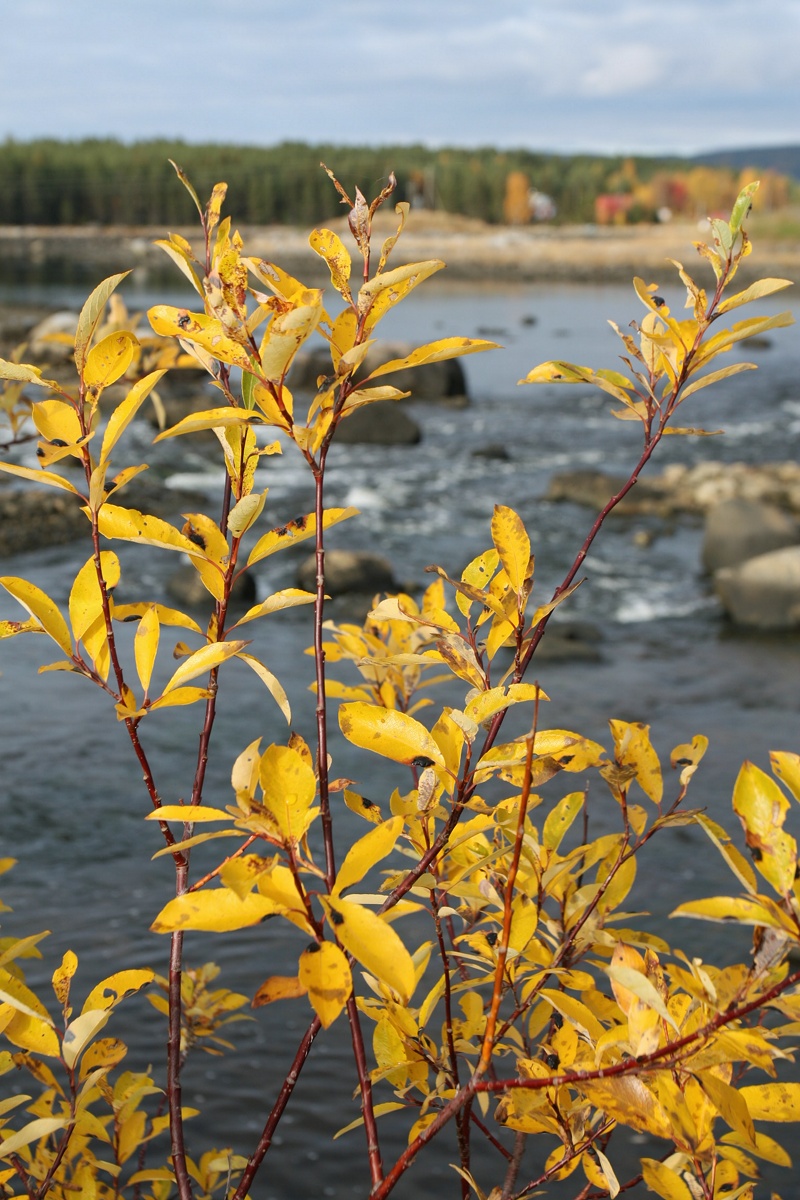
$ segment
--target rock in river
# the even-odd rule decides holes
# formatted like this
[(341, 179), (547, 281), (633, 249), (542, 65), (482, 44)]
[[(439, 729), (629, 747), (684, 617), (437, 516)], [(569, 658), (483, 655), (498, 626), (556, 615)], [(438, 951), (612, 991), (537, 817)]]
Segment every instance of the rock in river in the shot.
[[(395, 592), (401, 589), (394, 577), (391, 564), (381, 556), (370, 552), (339, 549), (325, 551), (326, 593), (332, 597), (348, 593), (374, 593), (385, 591)], [(316, 560), (313, 554), (305, 558), (298, 568), (296, 578), (297, 586), (308, 591), (316, 591)]]
[(764, 630), (786, 630), (800, 627), (800, 546), (789, 546), (750, 559), (738, 565), (717, 570), (714, 575), (714, 587), (728, 614), (736, 624)]
[(706, 514), (702, 559), (704, 569), (711, 573), (721, 568), (734, 566), (751, 558), (800, 542), (800, 528), (792, 517), (773, 505), (743, 498), (733, 498), (713, 506)]

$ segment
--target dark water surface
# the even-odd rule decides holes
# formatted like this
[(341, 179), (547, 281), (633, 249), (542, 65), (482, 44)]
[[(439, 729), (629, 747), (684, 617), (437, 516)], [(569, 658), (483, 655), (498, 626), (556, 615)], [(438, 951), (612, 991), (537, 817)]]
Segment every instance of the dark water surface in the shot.
[[(464, 360), (474, 403), (464, 410), (414, 406), (425, 437), (420, 447), (338, 447), (331, 453), (327, 504), (356, 504), (363, 516), (331, 532), (330, 544), (375, 550), (391, 558), (399, 578), (425, 584), (424, 566), (440, 562), (452, 575), (488, 544), (493, 504), (511, 504), (527, 522), (537, 559), (535, 595), (542, 603), (566, 570), (593, 517), (587, 510), (540, 500), (553, 471), (585, 466), (621, 471), (638, 457), (637, 427), (610, 417), (608, 399), (585, 388), (517, 388), (516, 381), (536, 363), (554, 356), (594, 366), (614, 366), (618, 343), (604, 319), (624, 325), (641, 311), (632, 289), (617, 287), (438, 287), (424, 288), (386, 323), (385, 336), (425, 341), (453, 334), (494, 337), (507, 350)], [(119, 966), (151, 965), (166, 971), (166, 941), (147, 930), (173, 886), (170, 861), (149, 859), (160, 846), (158, 830), (142, 821), (148, 805), (126, 736), (99, 692), (67, 674), (36, 675), (37, 666), (54, 658), (41, 638), (19, 638), (2, 643), (0, 693), (2, 853), (20, 858), (1, 891), (16, 912), (6, 919), (6, 933), (53, 930), (29, 976), (36, 985), (46, 982), (67, 946), (80, 954), (79, 994)], [(643, 518), (610, 521), (585, 566), (585, 582), (569, 604), (569, 615), (593, 622), (602, 633), (600, 662), (542, 663), (535, 676), (552, 698), (546, 721), (608, 742), (607, 717), (646, 721), (661, 755), (699, 731), (710, 737), (710, 750), (692, 786), (692, 802), (728, 825), (732, 784), (744, 757), (766, 768), (768, 750), (798, 748), (800, 639), (735, 634), (726, 625), (699, 569), (700, 526), (689, 519), (665, 523)], [(281, 1126), (278, 1144), (252, 1194), (260, 1200), (367, 1196), (360, 1130), (331, 1143), (330, 1136), (358, 1114), (345, 1022), (320, 1038)], [(197, 1054), (187, 1070), (185, 1100), (205, 1110), (189, 1127), (190, 1141), (250, 1151), (307, 1020), (305, 1000), (258, 1010), (254, 1022), (231, 1028), (239, 1050), (221, 1060)], [(800, 347), (791, 329), (758, 354), (759, 369), (691, 399), (690, 423), (727, 430), (721, 439), (666, 439), (656, 465), (709, 458), (754, 462), (793, 458), (800, 429)], [(747, 954), (749, 935), (699, 923), (668, 923), (667, 913), (686, 898), (728, 891), (736, 885), (710, 843), (691, 827), (663, 834), (642, 857), (633, 905), (652, 913), (641, 920), (693, 953), (717, 962)], [(207, 804), (229, 804), (231, 760), (254, 738), (281, 740), (286, 728), (273, 702), (243, 663), (222, 670), (221, 698), (205, 797)], [(293, 973), (303, 939), (291, 926), (274, 921), (226, 940), (188, 934), (188, 960), (218, 960), (226, 985), (251, 993), (267, 974)], [(313, 736), (312, 660), (300, 654), (311, 640), (309, 611), (298, 608), (249, 626), (254, 652), (265, 660), (290, 692), (296, 729)], [(190, 792), (200, 708), (168, 710), (142, 731), (164, 799), (171, 803)], [(2, 572), (32, 579), (65, 607), (73, 574), (89, 554), (89, 545), (69, 545), (5, 560)], [(268, 526), (312, 508), (310, 480), (296, 453), (268, 459), (260, 487), (269, 485)], [(202, 490), (215, 514), (222, 476), (200, 445), (181, 438), (159, 452), (159, 471), (174, 483)], [(384, 803), (393, 786), (409, 787), (402, 768), (357, 755), (336, 733), (332, 741), (333, 774), (358, 779), (365, 794)], [(436, 1200), (458, 1194), (452, 1138), (421, 1159), (396, 1191), (398, 1197)], [(123, 565), (120, 599), (160, 597), (176, 559), (115, 544)], [(147, 1002), (137, 997), (108, 1031), (130, 1040), (135, 1066), (159, 1062), (164, 1034)], [(259, 595), (291, 583), (296, 559), (278, 555), (261, 565)], [(590, 800), (594, 833), (615, 828), (612, 801), (597, 790)], [(612, 1158), (622, 1178), (633, 1153), (659, 1154), (655, 1145), (627, 1143), (624, 1129)], [(150, 433), (144, 424), (127, 438), (125, 463), (139, 461)], [(383, 1118), (387, 1160), (403, 1146), (402, 1128)], [(472, 457), (487, 442), (506, 444), (508, 462)], [(129, 289), (131, 308), (163, 299), (186, 303), (186, 295), (157, 296)], [(542, 1155), (534, 1145), (522, 1169), (520, 1184), (535, 1174)], [(83, 295), (67, 287), (49, 300), (76, 305)], [(788, 1172), (774, 1175), (774, 1186), (792, 1195)], [(356, 818), (344, 813), (345, 834), (364, 832)], [(780, 311), (780, 298), (754, 306), (754, 313)], [(213, 860), (200, 850), (196, 870)], [(17, 616), (9, 599), (1, 617)], [(31, 287), (21, 299), (41, 298)], [(654, 536), (643, 548), (641, 530)]]

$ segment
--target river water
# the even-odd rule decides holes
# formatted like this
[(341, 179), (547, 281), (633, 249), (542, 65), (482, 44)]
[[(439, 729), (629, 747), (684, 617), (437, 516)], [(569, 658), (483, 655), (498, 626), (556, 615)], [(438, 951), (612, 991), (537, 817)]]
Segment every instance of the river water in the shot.
[[(338, 446), (331, 454), (327, 504), (356, 504), (363, 516), (332, 531), (329, 544), (379, 551), (393, 562), (397, 578), (424, 585), (424, 566), (435, 561), (453, 573), (487, 545), (493, 504), (511, 504), (527, 522), (536, 555), (536, 597), (543, 603), (568, 566), (593, 517), (586, 509), (541, 500), (552, 472), (588, 466), (621, 472), (638, 457), (637, 426), (610, 417), (608, 398), (584, 388), (516, 387), (528, 369), (549, 357), (614, 367), (619, 345), (605, 318), (624, 326), (641, 311), (632, 289), (621, 287), (474, 287), (434, 284), (422, 288), (385, 323), (385, 336), (423, 342), (454, 334), (491, 337), (506, 349), (464, 360), (473, 403), (463, 410), (417, 405), (411, 411), (425, 434), (419, 447)], [(701, 527), (690, 519), (629, 518), (610, 520), (585, 565), (585, 581), (565, 609), (598, 628), (598, 662), (543, 662), (534, 675), (551, 697), (547, 721), (608, 742), (608, 717), (646, 721), (661, 755), (702, 731), (711, 747), (692, 786), (693, 803), (729, 825), (731, 787), (744, 757), (768, 767), (768, 750), (798, 748), (800, 638), (750, 635), (729, 629), (699, 569)], [(159, 846), (156, 828), (141, 821), (148, 807), (126, 736), (98, 692), (68, 674), (35, 675), (51, 656), (40, 638), (17, 638), (2, 644), (0, 690), (2, 852), (19, 858), (1, 893), (16, 911), (6, 919), (6, 933), (51, 929), (43, 961), (28, 968), (32, 983), (45, 982), (68, 946), (80, 954), (79, 991), (120, 965), (166, 967), (166, 942), (147, 929), (172, 888), (169, 860), (149, 860)], [(357, 1113), (346, 1026), (341, 1020), (316, 1046), (253, 1195), (260, 1200), (367, 1196), (360, 1131), (330, 1140)], [(697, 396), (686, 423), (726, 431), (717, 439), (669, 438), (659, 449), (658, 464), (702, 459), (759, 462), (795, 457), (800, 429), (800, 346), (792, 329), (758, 352), (759, 369)], [(249, 1152), (308, 1018), (304, 1000), (257, 1010), (254, 1022), (231, 1028), (238, 1050), (222, 1060), (198, 1054), (187, 1069), (185, 1099), (204, 1111), (189, 1127), (190, 1140)], [(721, 961), (747, 954), (748, 933), (668, 921), (668, 912), (684, 899), (728, 891), (737, 886), (704, 836), (690, 828), (664, 834), (643, 858), (634, 899), (649, 926), (706, 960)], [(210, 805), (230, 803), (230, 761), (254, 737), (278, 741), (286, 732), (277, 710), (250, 672), (237, 665), (222, 671), (221, 700), (205, 799)], [(271, 922), (225, 942), (199, 933), (188, 938), (189, 961), (218, 960), (226, 984), (250, 993), (270, 973), (293, 973), (301, 942), (292, 928)], [(298, 608), (250, 626), (256, 652), (290, 692), (296, 729), (312, 734), (311, 660), (300, 655), (311, 639), (309, 611)], [(171, 803), (188, 794), (198, 733), (197, 708), (170, 710), (143, 732), (163, 797)], [(65, 606), (71, 580), (90, 548), (72, 544), (6, 559), (3, 572), (30, 578)], [(267, 522), (272, 526), (313, 507), (308, 475), (297, 455), (269, 458), (261, 486), (270, 485)], [(180, 438), (159, 455), (159, 472), (175, 484), (204, 492), (214, 514), (222, 476), (201, 445)], [(395, 1192), (399, 1197), (436, 1200), (458, 1194), (452, 1138), (419, 1162)], [(159, 1062), (164, 1032), (144, 998), (136, 998), (107, 1032), (125, 1035), (136, 1066)], [(356, 777), (367, 795), (383, 803), (394, 785), (407, 786), (400, 767), (365, 761), (335, 736), (333, 775)], [(122, 547), (124, 600), (161, 594), (175, 558)], [(260, 596), (291, 583), (296, 560), (278, 555), (264, 563), (258, 582)], [(12, 293), (21, 300), (78, 306), (86, 290), (29, 286)], [(132, 309), (158, 301), (187, 303), (186, 294), (158, 292), (135, 276), (126, 296)], [(623, 1176), (636, 1154), (659, 1150), (622, 1132), (612, 1158)], [(614, 829), (613, 804), (598, 792), (591, 798), (594, 833)], [(125, 461), (136, 462), (150, 435), (144, 424), (128, 437)], [(402, 1129), (385, 1117), (387, 1159), (402, 1148)], [(544, 1156), (534, 1144), (525, 1159), (519, 1183), (534, 1175)], [(507, 446), (507, 461), (473, 456), (487, 441)], [(779, 298), (753, 308), (769, 314), (790, 306)], [(341, 826), (352, 834), (357, 819), (345, 813)], [(779, 1172), (773, 1186), (787, 1188), (787, 1173)], [(0, 616), (17, 616), (9, 599)], [(676, 309), (681, 297), (663, 288)]]

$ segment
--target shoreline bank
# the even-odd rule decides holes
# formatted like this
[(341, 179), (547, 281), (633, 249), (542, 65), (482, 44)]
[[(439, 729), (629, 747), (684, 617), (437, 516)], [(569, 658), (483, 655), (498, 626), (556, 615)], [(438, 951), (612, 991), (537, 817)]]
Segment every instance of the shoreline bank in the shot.
[[(474, 220), (437, 213), (412, 213), (404, 231), (397, 260), (407, 262), (441, 257), (447, 265), (447, 279), (474, 282), (628, 282), (634, 273), (666, 281), (673, 269), (666, 259), (677, 259), (702, 282), (710, 272), (700, 261), (692, 243), (709, 237), (696, 223), (655, 226), (490, 226)], [(0, 226), (0, 246), (5, 282), (12, 283), (17, 270), (23, 276), (54, 261), (85, 265), (88, 272), (110, 273), (135, 267), (148, 271), (169, 272), (170, 263), (154, 241), (167, 235), (163, 228), (70, 226), (66, 227)], [(273, 261), (313, 285), (329, 279), (326, 266), (308, 245), (308, 230), (287, 226), (242, 226), (247, 253)], [(800, 243), (759, 238), (755, 233), (757, 255), (743, 261), (738, 272), (744, 284), (771, 275), (800, 279)], [(388, 213), (376, 221), (376, 244), (396, 230), (396, 219)], [(197, 229), (193, 227), (173, 230), (194, 242), (197, 238)], [(329, 223), (342, 236), (345, 232), (345, 218)]]

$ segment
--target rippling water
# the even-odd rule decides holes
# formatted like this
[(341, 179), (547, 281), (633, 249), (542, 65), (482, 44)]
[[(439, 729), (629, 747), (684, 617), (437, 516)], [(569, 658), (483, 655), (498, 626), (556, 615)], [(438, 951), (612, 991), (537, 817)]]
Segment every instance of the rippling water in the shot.
[[(532, 535), (540, 603), (560, 579), (593, 517), (585, 509), (540, 500), (552, 472), (586, 465), (621, 471), (639, 455), (636, 429), (611, 417), (606, 397), (583, 388), (519, 388), (515, 382), (540, 360), (557, 357), (596, 366), (614, 366), (618, 343), (604, 319), (624, 325), (640, 312), (632, 289), (617, 287), (434, 287), (421, 290), (386, 323), (385, 336), (423, 341), (454, 334), (494, 336), (507, 349), (464, 360), (473, 403), (463, 411), (416, 405), (411, 411), (425, 432), (419, 447), (336, 447), (330, 457), (327, 504), (356, 504), (363, 516), (332, 531), (329, 544), (376, 550), (390, 558), (400, 579), (424, 585), (424, 566), (435, 561), (453, 573), (487, 544), (493, 503), (510, 504), (522, 514)], [(593, 622), (602, 634), (599, 663), (543, 663), (535, 675), (552, 698), (548, 721), (607, 741), (607, 717), (647, 721), (660, 753), (702, 731), (712, 744), (693, 786), (693, 802), (725, 822), (733, 781), (744, 756), (765, 766), (769, 748), (797, 749), (799, 638), (734, 634), (725, 624), (699, 569), (700, 527), (691, 520), (630, 519), (610, 521), (585, 566), (585, 582), (570, 602), (569, 615)], [(149, 861), (158, 844), (157, 830), (141, 822), (147, 806), (125, 734), (94, 689), (64, 674), (36, 677), (37, 666), (51, 658), (41, 639), (21, 638), (2, 643), (0, 693), (3, 852), (21, 859), (2, 891), (15, 910), (6, 932), (54, 931), (30, 979), (45, 982), (68, 945), (79, 951), (84, 989), (120, 963), (166, 969), (165, 942), (147, 929), (172, 887), (168, 860)], [(253, 1193), (261, 1200), (366, 1195), (359, 1131), (331, 1144), (329, 1137), (357, 1114), (345, 1024), (341, 1022), (319, 1042), (281, 1127), (279, 1146)], [(721, 439), (666, 439), (657, 463), (713, 458), (754, 462), (794, 457), (800, 425), (800, 349), (791, 329), (758, 354), (759, 373), (740, 376), (692, 401), (691, 423), (727, 430)], [(307, 1019), (303, 1001), (259, 1010), (254, 1023), (233, 1028), (239, 1050), (222, 1061), (199, 1055), (188, 1067), (186, 1098), (204, 1108), (195, 1134), (248, 1153)], [(694, 952), (718, 961), (747, 953), (747, 935), (698, 924), (666, 930), (666, 915), (679, 901), (732, 886), (717, 852), (693, 829), (677, 829), (641, 862), (636, 904), (654, 915), (642, 919)], [(231, 758), (255, 737), (284, 737), (280, 715), (250, 672), (238, 663), (222, 672), (221, 702), (206, 793), (208, 804), (228, 803)], [(225, 944), (204, 935), (189, 936), (189, 959), (217, 958), (230, 986), (251, 992), (266, 975), (293, 971), (300, 944), (294, 930), (272, 921)], [(253, 625), (254, 648), (288, 687), (298, 729), (312, 730), (312, 660), (299, 654), (311, 639), (308, 611), (299, 608)], [(188, 795), (198, 732), (197, 709), (175, 709), (143, 731), (165, 800)], [(312, 508), (310, 481), (297, 455), (269, 458), (258, 486), (270, 486), (266, 521), (272, 525)], [(4, 573), (29, 577), (62, 604), (89, 546), (68, 545), (6, 560)], [(159, 452), (159, 468), (173, 483), (201, 490), (215, 512), (221, 475), (199, 444), (183, 438)], [(396, 1194), (426, 1200), (455, 1194), (452, 1144), (443, 1143), (411, 1172)], [(162, 594), (174, 557), (122, 548), (124, 598)], [(364, 762), (336, 737), (333, 742), (334, 775), (353, 775), (376, 800), (407, 781), (388, 764)], [(129, 1034), (136, 1063), (158, 1062), (163, 1034), (154, 1038), (149, 1006), (138, 998), (110, 1031)], [(291, 583), (296, 559), (275, 555), (257, 578), (261, 595)], [(598, 793), (590, 798), (594, 832), (614, 827), (610, 801)], [(137, 461), (151, 433), (142, 425), (127, 440), (128, 461)], [(473, 457), (488, 441), (508, 446), (509, 461)], [(129, 296), (132, 307), (186, 296), (149, 295), (146, 285)], [(402, 1134), (386, 1122), (388, 1151), (402, 1147)], [(66, 289), (55, 302), (77, 304), (83, 297)], [(520, 1181), (539, 1161), (535, 1146)], [(753, 311), (780, 311), (780, 298)], [(345, 831), (357, 821), (345, 813)]]

